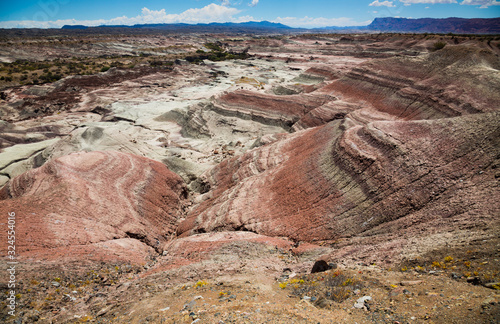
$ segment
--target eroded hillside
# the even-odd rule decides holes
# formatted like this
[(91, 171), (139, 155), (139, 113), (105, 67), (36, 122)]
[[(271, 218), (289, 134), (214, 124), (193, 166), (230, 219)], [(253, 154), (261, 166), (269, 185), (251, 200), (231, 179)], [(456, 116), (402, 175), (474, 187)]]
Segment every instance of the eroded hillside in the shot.
[[(283, 308), (288, 319), (298, 322), (410, 322), (465, 323), (478, 318), (485, 322), (498, 320), (499, 244), (500, 70), (499, 41), (476, 36), (394, 35), (311, 35), (268, 37), (135, 36), (116, 38), (99, 37), (97, 42), (74, 39), (59, 42), (57, 54), (46, 52), (56, 46), (44, 37), (27, 41), (10, 40), (0, 51), (4, 63), (21, 56), (29, 61), (4, 64), (2, 73), (26, 75), (32, 84), (34, 61), (43, 59), (48, 73), (61, 75), (56, 82), (14, 86), (16, 80), (4, 81), (1, 95), (0, 148), (0, 215), (16, 212), (16, 252), (19, 262), (18, 317), (23, 322), (156, 322), (229, 321), (260, 323), (269, 320), (290, 323), (278, 313)], [(318, 258), (339, 266), (315, 278), (308, 274)], [(362, 295), (373, 297), (373, 301), (351, 308)], [(7, 251), (7, 231), (0, 231), (2, 251)], [(76, 61), (83, 73), (70, 71)]]

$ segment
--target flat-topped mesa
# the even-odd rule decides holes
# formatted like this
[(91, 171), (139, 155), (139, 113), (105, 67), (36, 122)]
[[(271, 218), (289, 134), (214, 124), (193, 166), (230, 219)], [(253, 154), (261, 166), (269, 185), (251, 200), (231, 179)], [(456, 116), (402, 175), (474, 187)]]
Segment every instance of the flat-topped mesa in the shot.
[(279, 126), (285, 129), (290, 130), (295, 123), (312, 110), (329, 102), (335, 100), (335, 98), (327, 95), (322, 94), (314, 95), (310, 94), (292, 95), (285, 96), (265, 94), (243, 90), (243, 91), (228, 92), (218, 97), (210, 108), (220, 114), (234, 116), (244, 119), (250, 119), (261, 123), (275, 126)]
[[(179, 226), (181, 236), (222, 230), (245, 230), (269, 236), (282, 236), (302, 241), (333, 240), (343, 237), (374, 235), (398, 236), (403, 229), (408, 233), (420, 234), (426, 231), (454, 230), (457, 222), (472, 229), (491, 226), (499, 209), (500, 193), (495, 186), (495, 167), (497, 163), (500, 114), (496, 112), (429, 121), (380, 121), (345, 129), (347, 121), (334, 121), (326, 125), (291, 134), (283, 139), (248, 152), (242, 156), (226, 160), (204, 175), (212, 188)], [(482, 215), (480, 221), (475, 217)]]
[[(141, 263), (155, 250), (160, 253), (169, 235), (173, 234), (182, 210), (186, 192), (184, 184), (180, 177), (168, 170), (164, 164), (145, 158), (130, 154), (111, 151), (95, 151), (74, 153), (51, 161), (39, 168), (31, 170), (10, 180), (0, 191), (0, 213), (16, 212), (16, 231), (22, 239), (17, 242), (16, 250), (21, 258), (50, 259), (62, 258), (76, 260), (80, 258), (100, 260), (125, 260), (135, 263)], [(0, 236), (6, 240), (6, 232), (2, 232)]]

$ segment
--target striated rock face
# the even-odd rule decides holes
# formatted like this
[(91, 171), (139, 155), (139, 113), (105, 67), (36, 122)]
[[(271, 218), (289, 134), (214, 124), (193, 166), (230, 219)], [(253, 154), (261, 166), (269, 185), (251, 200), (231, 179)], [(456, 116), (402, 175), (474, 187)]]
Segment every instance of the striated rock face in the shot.
[[(16, 212), (16, 231), (23, 239), (18, 241), (16, 250), (21, 257), (52, 258), (63, 256), (67, 258), (77, 258), (84, 254), (96, 259), (118, 259), (124, 257), (138, 263), (154, 250), (161, 252), (163, 243), (176, 230), (176, 223), (182, 210), (186, 192), (182, 179), (169, 170), (161, 163), (134, 155), (110, 151), (104, 152), (97, 151), (88, 153), (75, 153), (51, 161), (39, 168), (27, 172), (11, 180), (0, 192), (0, 212), (5, 215), (9, 212)], [(1, 234), (5, 242), (6, 231)]]
[[(192, 242), (188, 236), (202, 234), (218, 236), (219, 232), (246, 232), (243, 241), (257, 235), (285, 238), (293, 243), (329, 241), (342, 258), (355, 249), (357, 257), (375, 257), (374, 243), (383, 250), (401, 251), (408, 243), (401, 233), (414, 238), (433, 232), (475, 230), (497, 226), (493, 215), (498, 215), (498, 137), (500, 90), (498, 44), (447, 37), (444, 49), (428, 52), (437, 38), (367, 35), (318, 38), (299, 37), (287, 40), (268, 40), (252, 49), (264, 60), (212, 62), (198, 65), (179, 65), (164, 70), (144, 69), (125, 71), (115, 69), (95, 76), (67, 78), (51, 85), (5, 90), (3, 108), (18, 111), (0, 124), (0, 185), (10, 181), (2, 191), (1, 213), (13, 211), (25, 216), (18, 226), (29, 237), (20, 248), (24, 255), (65, 255), (67, 244), (75, 255), (89, 254), (103, 259), (112, 251), (113, 258), (141, 260), (150, 253), (166, 251), (177, 256), (199, 244), (210, 254), (213, 243)], [(62, 91), (64, 107), (44, 112), (38, 109)], [(182, 236), (175, 244), (165, 245), (165, 235)], [(183, 208), (186, 193), (183, 180), (190, 192), (189, 210)], [(138, 156), (162, 161), (183, 179), (169, 172), (164, 165)], [(98, 152), (72, 154), (83, 150)]]
[(497, 110), (500, 97), (500, 86), (498, 82), (500, 65), (498, 59), (498, 55), (489, 50), (466, 46), (450, 46), (421, 58), (394, 58), (372, 61), (353, 69), (340, 79), (333, 82), (319, 91), (329, 94), (341, 94), (342, 99), (359, 102), (363, 104), (374, 108), (378, 111), (405, 120), (436, 119)]
[(342, 237), (388, 235), (406, 230), (406, 234), (424, 232), (431, 228), (441, 231), (450, 228), (486, 228), (498, 223), (494, 216), (500, 211), (500, 192), (497, 186), (500, 140), (500, 113), (496, 112), (429, 121), (377, 121), (364, 126), (358, 125), (346, 128), (350, 120), (332, 122), (326, 125), (291, 134), (285, 139), (253, 150), (240, 157), (226, 160), (205, 175), (212, 189), (190, 213), (186, 221), (180, 224), (179, 232), (184, 236), (196, 233), (226, 230), (246, 230), (270, 236), (284, 236), (301, 241), (334, 240)]
[(312, 110), (336, 99), (330, 96), (321, 94), (317, 95), (290, 95), (286, 96), (262, 94), (249, 91), (236, 91), (223, 94), (218, 98), (211, 108), (220, 114), (236, 116), (245, 119), (249, 119), (261, 122), (267, 124), (271, 124), (289, 129), (300, 119)]

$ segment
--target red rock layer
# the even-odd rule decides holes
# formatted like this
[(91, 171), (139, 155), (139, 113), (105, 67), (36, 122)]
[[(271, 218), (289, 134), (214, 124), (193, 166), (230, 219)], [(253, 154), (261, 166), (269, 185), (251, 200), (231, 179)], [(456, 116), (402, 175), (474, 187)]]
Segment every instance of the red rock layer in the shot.
[(324, 105), (318, 107), (312, 110), (302, 117), (298, 122), (293, 125), (293, 130), (297, 131), (311, 127), (321, 126), (333, 120), (345, 118), (348, 114), (352, 112), (361, 108), (360, 106), (340, 101), (332, 101)]
[[(129, 154), (109, 151), (105, 152), (75, 153), (51, 161), (39, 168), (31, 170), (11, 180), (0, 192), (0, 214), (5, 216), (9, 212), (16, 212), (16, 250), (19, 257), (56, 258), (65, 256), (71, 258), (86, 258), (90, 253), (90, 258), (121, 258), (144, 259), (153, 248), (161, 252), (162, 245), (175, 230), (186, 192), (181, 178), (169, 170), (161, 163), (145, 158)], [(2, 250), (7, 242), (6, 231), (0, 231)], [(125, 253), (128, 249), (133, 256), (128, 257)]]
[(305, 71), (305, 74), (318, 76), (323, 77), (329, 80), (337, 79), (338, 77), (338, 73), (327, 66), (315, 66), (310, 68)]
[(490, 226), (494, 223), (498, 226), (496, 216), (500, 211), (500, 192), (497, 185), (500, 129), (500, 112), (429, 121), (380, 121), (344, 129), (348, 123), (336, 121), (323, 126), (292, 134), (285, 139), (251, 151), (240, 157), (225, 161), (205, 175), (213, 190), (189, 214), (186, 220), (179, 227), (179, 233), (185, 236), (195, 233), (228, 230), (246, 230), (269, 236), (283, 236), (302, 241), (330, 240), (357, 235), (374, 235), (419, 230)]
[(268, 124), (278, 125), (285, 128), (289, 128), (302, 117), (312, 110), (330, 101), (335, 100), (335, 98), (324, 94), (312, 95), (295, 95), (283, 96), (264, 94), (248, 91), (236, 91), (227, 93), (217, 98), (212, 108), (218, 112), (224, 114), (231, 114), (246, 119), (250, 119)]
[(372, 61), (353, 69), (342, 78), (331, 83), (319, 91), (330, 94), (341, 94), (344, 100), (363, 102), (374, 107), (381, 112), (390, 114), (404, 120), (435, 119), (482, 112), (491, 112), (497, 110), (500, 99), (500, 87), (498, 83), (498, 70), (500, 66), (497, 55), (489, 50), (475, 48), (463, 46), (450, 46), (421, 58), (394, 58)]

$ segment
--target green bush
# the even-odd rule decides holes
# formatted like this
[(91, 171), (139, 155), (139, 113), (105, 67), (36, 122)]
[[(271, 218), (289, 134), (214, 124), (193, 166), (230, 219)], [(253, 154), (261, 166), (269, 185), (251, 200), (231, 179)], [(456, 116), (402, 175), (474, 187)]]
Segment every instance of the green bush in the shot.
[(433, 43), (433, 50), (435, 51), (443, 49), (446, 45), (446, 43), (441, 41), (440, 41)]

